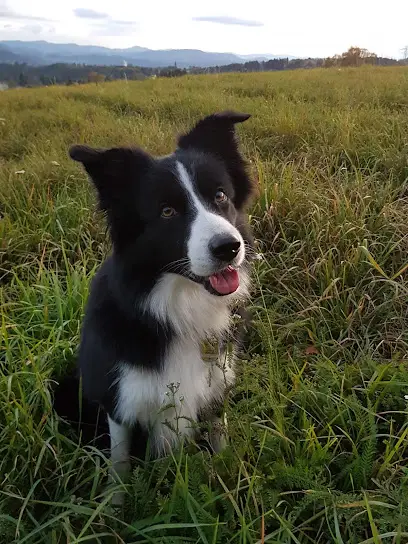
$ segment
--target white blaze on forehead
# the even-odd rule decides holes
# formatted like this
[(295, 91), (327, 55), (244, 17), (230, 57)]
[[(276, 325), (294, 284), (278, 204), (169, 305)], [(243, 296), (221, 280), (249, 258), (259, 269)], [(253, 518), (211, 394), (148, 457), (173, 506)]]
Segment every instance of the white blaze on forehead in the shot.
[(190, 200), (194, 205), (197, 210), (204, 209), (203, 205), (195, 191), (192, 181), (185, 167), (181, 162), (177, 161), (176, 163), (178, 176), (180, 181), (187, 193)]
[(186, 192), (190, 202), (196, 211), (196, 215), (193, 220), (189, 237), (187, 244), (187, 251), (192, 273), (198, 276), (207, 277), (215, 273), (219, 265), (210, 252), (210, 242), (213, 237), (219, 235), (231, 235), (241, 243), (241, 248), (235, 260), (232, 264), (237, 268), (241, 265), (245, 257), (244, 241), (238, 230), (225, 218), (207, 209), (197, 193), (193, 183), (185, 167), (181, 162), (177, 161), (176, 166), (179, 180)]

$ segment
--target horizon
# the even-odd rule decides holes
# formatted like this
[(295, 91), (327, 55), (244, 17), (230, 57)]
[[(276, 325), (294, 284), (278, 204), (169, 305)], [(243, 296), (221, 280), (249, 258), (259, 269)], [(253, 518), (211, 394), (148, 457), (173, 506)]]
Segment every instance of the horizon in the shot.
[(382, 57), (401, 58), (403, 49), (408, 43), (408, 33), (404, 22), (408, 15), (408, 6), (401, 0), (391, 0), (385, 12), (375, 9), (368, 0), (362, 0), (357, 4), (351, 0), (344, 0), (341, 5), (328, 7), (322, 0), (313, 0), (307, 7), (299, 0), (290, 0), (284, 5), (265, 5), (264, 0), (253, 0), (250, 7), (246, 5), (236, 5), (230, 0), (224, 0), (222, 12), (217, 1), (207, 0), (205, 9), (190, 5), (186, 0), (175, 0), (171, 5), (165, 4), (159, 8), (152, 5), (136, 6), (129, 0), (123, 1), (121, 7), (113, 6), (106, 0), (89, 0), (80, 8), (75, 0), (68, 0), (61, 6), (50, 0), (39, 0), (34, 9), (30, 0), (13, 0), (13, 7), (8, 0), (0, 0), (0, 41), (44, 41), (57, 44), (93, 45), (115, 49), (127, 49), (135, 46), (153, 50), (192, 49), (208, 52), (232, 53), (238, 55), (292, 56), (299, 58), (323, 58), (342, 53), (352, 46), (364, 48)]
[(187, 47), (179, 48), (169, 48), (165, 47), (160, 49), (154, 48), (149, 48), (142, 45), (136, 44), (127, 47), (121, 48), (113, 46), (106, 46), (93, 43), (78, 43), (73, 41), (69, 42), (58, 42), (51, 40), (37, 39), (29, 39), (25, 40), (21, 39), (12, 39), (4, 40), (0, 39), (0, 43), (10, 42), (33, 43), (46, 43), (54, 45), (66, 45), (90, 47), (100, 47), (112, 50), (125, 50), (135, 48), (140, 48), (141, 50), (160, 51), (188, 50), (212, 53), (218, 53), (231, 54), (244, 57), (247, 56), (266, 56), (271, 55), (281, 57), (283, 58), (288, 56), (291, 57), (302, 58), (291, 54), (267, 53), (264, 52), (260, 53), (253, 53), (243, 54), (230, 51), (211, 51), (204, 49), (200, 49)]
[[(0, 43), (10, 43), (14, 42), (19, 43), (45, 43), (53, 45), (64, 45), (84, 47), (99, 47), (114, 51), (115, 50), (119, 50), (124, 51), (136, 48), (140, 49), (140, 52), (147, 51), (178, 51), (183, 50), (200, 51), (206, 53), (218, 53), (235, 55), (244, 59), (249, 56), (251, 57), (290, 58), (302, 59), (313, 58), (327, 58), (325, 57), (314, 57), (300, 56), (292, 54), (266, 53), (252, 53), (244, 54), (231, 51), (211, 51), (203, 49), (195, 49), (186, 47), (180, 48), (165, 48), (159, 49), (146, 47), (135, 44), (128, 47), (122, 48), (111, 46), (98, 45), (94, 43), (79, 43), (71, 41), (72, 42), (57, 42), (50, 40), (36, 39), (28, 40), (19, 39), (1, 40), (0, 38)], [(353, 45), (338, 54), (344, 53), (352, 47), (356, 47), (362, 49), (357, 45)], [(400, 58), (388, 56), (382, 58), (388, 58), (397, 60)], [(383, 55), (378, 55), (376, 56), (380, 57)]]

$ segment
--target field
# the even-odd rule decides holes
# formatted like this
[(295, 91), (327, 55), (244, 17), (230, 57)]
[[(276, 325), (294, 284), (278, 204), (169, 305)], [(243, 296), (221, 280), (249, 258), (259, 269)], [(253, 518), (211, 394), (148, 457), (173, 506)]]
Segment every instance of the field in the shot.
[[(68, 87), (11, 90), (0, 94), (0, 305), (0, 541), (36, 544), (99, 542), (134, 543), (334, 544), (408, 543), (408, 277), (408, 68), (370, 68), (354, 70), (317, 70), (280, 73), (189, 77)], [(239, 381), (226, 407), (230, 426), (231, 445), (217, 457), (189, 445), (169, 458), (138, 466), (128, 487), (128, 504), (122, 518), (111, 514), (109, 503), (111, 491), (105, 485), (109, 463), (103, 454), (78, 444), (78, 438), (52, 412), (52, 393), (56, 379), (74, 364), (83, 309), (92, 275), (109, 250), (103, 218), (95, 211), (94, 191), (80, 168), (66, 157), (69, 144), (81, 142), (104, 146), (136, 143), (159, 155), (172, 151), (176, 135), (204, 114), (227, 108), (253, 113), (253, 117), (239, 129), (243, 149), (259, 182), (259, 195), (250, 212), (262, 258), (254, 267), (253, 323)]]

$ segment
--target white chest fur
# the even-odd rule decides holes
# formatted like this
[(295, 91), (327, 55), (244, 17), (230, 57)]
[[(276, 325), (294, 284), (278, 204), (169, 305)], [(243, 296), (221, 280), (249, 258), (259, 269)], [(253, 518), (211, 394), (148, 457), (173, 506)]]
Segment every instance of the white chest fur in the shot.
[(213, 297), (202, 287), (176, 274), (165, 274), (145, 302), (144, 309), (163, 323), (170, 322), (175, 334), (166, 352), (161, 371), (152, 371), (120, 362), (121, 369), (118, 381), (118, 397), (116, 405), (116, 416), (123, 424), (129, 426), (138, 422), (150, 431), (151, 447), (158, 453), (163, 453), (176, 443), (179, 437), (183, 435), (191, 436), (195, 433), (194, 424), (201, 409), (213, 401), (222, 398), (227, 386), (234, 382), (233, 355), (211, 364), (203, 361), (200, 348), (201, 342), (211, 335), (221, 336), (228, 331), (232, 304), (247, 295), (248, 277), (243, 272), (239, 290), (231, 296), (223, 297)]
[(193, 436), (198, 415), (201, 409), (215, 400), (221, 400), (227, 386), (232, 384), (234, 379), (234, 371), (231, 357), (223, 357), (222, 361), (210, 363), (203, 361), (199, 347), (191, 340), (176, 339), (171, 345), (162, 372), (153, 372), (123, 364), (118, 384), (119, 394), (116, 415), (122, 423), (129, 426), (137, 422), (150, 431), (151, 446), (156, 453), (163, 453), (175, 444), (181, 436)]

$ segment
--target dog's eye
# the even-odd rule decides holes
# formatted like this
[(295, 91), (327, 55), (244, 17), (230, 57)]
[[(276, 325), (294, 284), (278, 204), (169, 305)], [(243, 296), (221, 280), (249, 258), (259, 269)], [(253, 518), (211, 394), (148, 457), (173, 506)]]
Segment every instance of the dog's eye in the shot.
[(215, 201), (218, 203), (225, 203), (228, 199), (227, 195), (226, 195), (222, 189), (220, 189), (216, 192), (215, 197)]
[(161, 217), (166, 218), (170, 218), (176, 215), (177, 211), (173, 208), (168, 206), (164, 206), (162, 209), (161, 213)]

